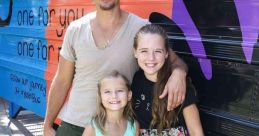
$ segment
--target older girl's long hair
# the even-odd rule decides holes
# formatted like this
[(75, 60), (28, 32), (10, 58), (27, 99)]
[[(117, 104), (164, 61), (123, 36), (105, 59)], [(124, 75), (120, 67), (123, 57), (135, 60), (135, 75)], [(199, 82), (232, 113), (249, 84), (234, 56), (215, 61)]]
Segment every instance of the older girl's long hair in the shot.
[(167, 111), (167, 98), (160, 99), (159, 97), (162, 93), (169, 78), (171, 74), (172, 69), (170, 59), (169, 49), (168, 38), (165, 30), (161, 27), (157, 25), (151, 24), (147, 24), (149, 25), (144, 26), (139, 30), (134, 39), (134, 49), (136, 50), (138, 46), (138, 42), (142, 35), (148, 34), (156, 34), (160, 36), (164, 39), (164, 43), (166, 51), (168, 52), (168, 56), (165, 61), (164, 65), (162, 67), (158, 72), (157, 76), (157, 80), (155, 84), (153, 92), (152, 113), (152, 119), (151, 123), (150, 128), (157, 129), (160, 133), (162, 129), (166, 129), (169, 128), (176, 123), (179, 112), (174, 110), (170, 111)]
[[(104, 79), (109, 78), (121, 78), (123, 79), (128, 90), (129, 92), (130, 90), (130, 85), (129, 81), (125, 76), (121, 74), (117, 71), (112, 71), (112, 72), (100, 80), (98, 84), (97, 104), (97, 109), (96, 113), (93, 117), (91, 122), (93, 126), (93, 123), (101, 130), (102, 134), (105, 134), (105, 124), (107, 120), (107, 114), (105, 108), (102, 103), (101, 96), (101, 83)], [(123, 117), (131, 122), (133, 126), (134, 120), (134, 114), (132, 106), (132, 102), (130, 101), (128, 101), (128, 102), (124, 109), (123, 113)]]

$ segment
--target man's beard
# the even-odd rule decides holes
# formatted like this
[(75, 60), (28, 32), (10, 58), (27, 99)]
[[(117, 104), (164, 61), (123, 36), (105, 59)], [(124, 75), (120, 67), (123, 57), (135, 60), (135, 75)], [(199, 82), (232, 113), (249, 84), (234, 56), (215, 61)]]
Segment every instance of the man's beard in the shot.
[(114, 8), (115, 7), (115, 3), (111, 3), (113, 4), (107, 6), (107, 7), (100, 5), (100, 9), (105, 10), (110, 10)]

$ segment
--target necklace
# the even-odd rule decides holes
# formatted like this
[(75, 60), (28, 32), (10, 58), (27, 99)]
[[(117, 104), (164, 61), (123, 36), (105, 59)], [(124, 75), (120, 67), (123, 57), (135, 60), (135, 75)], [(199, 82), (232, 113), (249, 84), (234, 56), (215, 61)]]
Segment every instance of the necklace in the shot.
[(104, 31), (100, 26), (98, 23), (99, 28), (102, 32), (102, 36), (105, 42), (100, 46), (99, 45), (100, 49), (104, 49), (111, 46), (111, 44), (116, 34), (120, 27), (120, 23), (115, 29), (114, 28), (111, 34), (111, 37), (110, 38), (106, 38), (108, 37), (106, 33)]
[[(107, 33), (106, 34), (104, 30), (98, 22), (95, 22), (96, 26), (95, 29), (97, 28), (100, 31), (97, 31), (97, 34), (103, 38), (100, 38), (99, 36), (99, 40), (101, 39), (102, 39), (101, 41), (103, 42), (101, 43), (97, 43), (96, 46), (100, 49), (104, 49), (111, 46), (113, 41), (115, 37), (115, 36), (121, 27), (122, 23), (121, 22), (123, 21), (119, 21), (116, 26), (112, 31), (110, 34), (111, 35), (110, 37), (106, 35), (110, 35)], [(94, 24), (94, 22), (90, 22), (93, 24)], [(92, 34), (93, 32), (94, 30), (92, 30)]]
[[(114, 38), (115, 30), (117, 29), (113, 30), (112, 35), (110, 38), (110, 39), (106, 37), (105, 33), (103, 31), (102, 35), (105, 41), (103, 44), (104, 45), (98, 46), (101, 48), (99, 49), (104, 49), (110, 46), (111, 46), (111, 40)], [(116, 32), (117, 32), (118, 31), (116, 31)]]

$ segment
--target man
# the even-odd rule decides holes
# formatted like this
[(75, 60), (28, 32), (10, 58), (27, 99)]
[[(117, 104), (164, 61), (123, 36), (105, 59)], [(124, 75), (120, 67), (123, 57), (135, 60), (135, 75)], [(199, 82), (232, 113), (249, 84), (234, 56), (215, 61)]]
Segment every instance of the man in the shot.
[[(57, 135), (67, 136), (82, 135), (84, 128), (89, 122), (96, 109), (97, 82), (107, 73), (113, 70), (117, 70), (131, 80), (135, 71), (137, 70), (137, 65), (133, 55), (133, 39), (139, 28), (148, 23), (147, 20), (142, 19), (135, 15), (121, 10), (120, 7), (120, 0), (94, 0), (96, 7), (96, 12), (92, 12), (77, 20), (71, 23), (66, 32), (62, 47), (60, 60), (58, 66), (57, 72), (52, 83), (50, 90), (44, 126), (44, 136), (52, 136), (56, 133), (52, 127), (54, 121), (58, 115), (62, 120), (61, 126), (57, 129)], [(168, 111), (179, 105), (184, 100), (185, 94), (185, 78), (186, 74), (185, 69), (185, 64), (171, 51), (171, 59), (174, 69), (162, 95), (159, 97), (162, 98), (168, 94)], [(65, 100), (71, 85), (72, 85), (68, 101), (65, 102)]]

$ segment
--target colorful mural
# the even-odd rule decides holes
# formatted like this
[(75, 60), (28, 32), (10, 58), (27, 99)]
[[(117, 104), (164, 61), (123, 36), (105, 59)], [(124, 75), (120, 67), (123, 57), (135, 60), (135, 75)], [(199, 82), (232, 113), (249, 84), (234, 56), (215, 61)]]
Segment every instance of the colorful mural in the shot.
[[(46, 100), (49, 88), (57, 67), (59, 55), (64, 34), (70, 22), (79, 18), (89, 12), (94, 10), (95, 6), (92, 0), (76, 0), (72, 1), (68, 0), (41, 0), (40, 2), (36, 0), (7, 0), (3, 1), (0, 1), (0, 70), (1, 77), (0, 78), (1, 85), (0, 92), (0, 96), (25, 108), (33, 111), (39, 115), (44, 117), (46, 105)], [(154, 11), (160, 12), (169, 17), (172, 17), (172, 0), (140, 0), (136, 2), (131, 0), (121, 0), (121, 5), (123, 9), (134, 13), (144, 18), (148, 18), (149, 14)]]
[(182, 30), (186, 40), (189, 46), (194, 57), (199, 58), (198, 60), (200, 64), (201, 69), (206, 79), (210, 80), (212, 77), (212, 67), (210, 59), (208, 59), (202, 42), (200, 34), (193, 21), (189, 13), (188, 12), (184, 3), (183, 0), (176, 0), (174, 3), (173, 21), (180, 26), (181, 30)]
[(242, 46), (243, 50), (247, 63), (251, 64), (254, 48), (256, 44), (257, 44), (259, 31), (259, 10), (258, 6), (255, 1), (251, 1), (251, 0), (249, 2), (240, 0), (234, 0), (237, 11), (238, 16), (239, 18), (240, 26), (242, 34), (243, 41), (242, 42)]
[[(224, 129), (225, 135), (233, 135), (233, 132), (220, 127), (219, 118), (227, 119), (231, 116), (220, 115), (220, 117), (214, 117), (217, 115), (215, 111), (223, 111), (237, 119), (243, 120), (235, 120), (232, 122), (246, 122), (245, 125), (249, 125), (242, 134), (240, 129), (234, 129), (240, 131), (240, 135), (249, 135), (248, 131), (254, 134), (254, 128), (259, 126), (259, 103), (258, 99), (259, 73), (258, 69), (259, 61), (258, 31), (259, 29), (259, 2), (252, 0), (201, 0), (197, 1), (193, 0), (121, 0), (121, 7), (125, 10), (132, 12), (144, 18), (148, 18), (152, 12), (159, 12), (161, 16), (169, 18), (169, 22), (163, 22), (163, 20), (157, 20), (157, 22), (169, 29), (168, 35), (170, 36), (169, 43), (173, 45), (173, 49), (182, 57), (185, 59), (189, 66), (189, 70), (198, 91), (201, 107), (208, 110), (213, 111), (213, 115), (205, 114), (200, 117), (208, 117), (205, 121), (205, 129), (215, 128), (218, 123), (219, 126), (218, 133)], [(66, 29), (71, 22), (94, 10), (95, 6), (92, 0), (12, 0), (1, 0), (0, 6), (0, 96), (18, 105), (30, 110), (43, 117), (45, 113), (47, 96), (49, 88), (57, 68), (60, 49)], [(252, 121), (253, 127), (246, 120)], [(215, 122), (206, 122), (215, 119)], [(233, 127), (225, 122), (224, 126), (228, 125)]]

